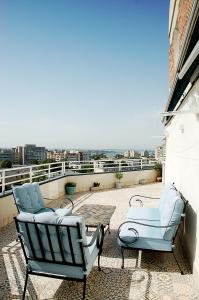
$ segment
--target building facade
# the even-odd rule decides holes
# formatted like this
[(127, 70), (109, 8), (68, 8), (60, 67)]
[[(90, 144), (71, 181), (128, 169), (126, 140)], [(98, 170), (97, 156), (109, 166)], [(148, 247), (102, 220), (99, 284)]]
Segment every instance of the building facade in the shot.
[(47, 159), (51, 159), (57, 162), (59, 162), (65, 160), (67, 157), (66, 151), (60, 150), (49, 150), (51, 151), (47, 151)]
[(12, 149), (6, 149), (2, 148), (1, 150), (0, 148), (0, 162), (3, 161), (8, 160), (12, 162), (13, 164), (15, 160), (15, 156), (14, 153)]
[(124, 157), (127, 158), (139, 158), (140, 156), (138, 152), (134, 150), (128, 150), (124, 152)]
[(47, 152), (45, 147), (39, 147), (34, 144), (26, 144), (24, 147), (23, 160), (23, 164), (32, 164), (35, 159), (38, 163), (42, 163), (47, 157)]
[(18, 165), (23, 165), (24, 161), (24, 147), (20, 146), (16, 146), (18, 147), (12, 148), (12, 149), (14, 153), (15, 160), (14, 163)]
[(80, 160), (83, 161), (90, 161), (91, 159), (91, 155), (89, 151), (81, 151), (79, 152), (80, 156)]
[(67, 160), (70, 161), (80, 161), (80, 155), (79, 151), (73, 150), (69, 151), (67, 153)]
[(157, 161), (163, 163), (161, 162), (165, 162), (166, 158), (166, 144), (164, 143), (165, 144), (160, 145), (162, 146), (156, 147), (155, 152), (155, 158)]
[(183, 236), (183, 245), (187, 252), (193, 271), (199, 275), (199, 237), (199, 204), (198, 176), (199, 172), (199, 80), (199, 0), (170, 0), (169, 31), (170, 51), (169, 55), (170, 75), (170, 91), (169, 98), (166, 104), (163, 122), (165, 126), (166, 148), (165, 181), (170, 181), (174, 182), (177, 188), (189, 202), (186, 216), (185, 229)]

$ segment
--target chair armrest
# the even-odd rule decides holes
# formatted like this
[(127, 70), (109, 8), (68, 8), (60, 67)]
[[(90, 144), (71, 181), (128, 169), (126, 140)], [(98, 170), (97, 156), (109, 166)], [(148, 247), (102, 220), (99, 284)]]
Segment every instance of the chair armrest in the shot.
[(173, 223), (169, 225), (159, 225), (161, 226), (156, 225), (148, 224), (135, 221), (127, 221), (125, 222), (124, 222), (119, 226), (118, 231), (118, 237), (120, 241), (126, 244), (131, 244), (135, 242), (139, 239), (139, 234), (137, 230), (138, 229), (132, 228), (134, 227), (129, 227), (128, 230), (133, 232), (135, 236), (131, 238), (133, 238), (134, 239), (130, 242), (124, 241), (120, 236), (121, 227), (125, 224), (130, 223), (136, 224), (139, 225), (151, 227), (156, 228), (167, 228), (177, 226), (181, 224), (183, 222), (181, 221), (177, 223)]
[(134, 195), (130, 198), (129, 202), (129, 206), (131, 206), (131, 201), (134, 200), (135, 197), (137, 197), (137, 199), (134, 201), (139, 201), (141, 205), (142, 207), (143, 205), (143, 203), (141, 199), (139, 199), (141, 196), (141, 198), (154, 199), (156, 200), (160, 198), (146, 196), (144, 195)]
[[(42, 198), (48, 201), (52, 201), (57, 199), (53, 199), (44, 197)], [(51, 209), (54, 213), (55, 211), (55, 209), (51, 208), (53, 207), (46, 206), (44, 207)]]
[(97, 240), (97, 243), (96, 244), (98, 249), (100, 249), (100, 255), (102, 251), (103, 242), (104, 238), (104, 226), (101, 224), (99, 224), (96, 229), (89, 244), (83, 245), (83, 247), (89, 247), (93, 245), (96, 240)]
[[(63, 203), (66, 204), (68, 203), (64, 200), (69, 200), (69, 202), (70, 202), (72, 206), (72, 211), (74, 207), (74, 205), (73, 201), (69, 198), (65, 198), (62, 202), (60, 206), (61, 209), (63, 205)], [(55, 199), (49, 198), (44, 197), (43, 199), (50, 201), (56, 200), (59, 198), (53, 198)]]
[(69, 202), (70, 202), (72, 206), (72, 211), (74, 209), (74, 205), (73, 201), (69, 198), (68, 197), (63, 200), (61, 205), (60, 204), (60, 209), (63, 205), (63, 203), (66, 204), (67, 204), (67, 201), (65, 200), (69, 200)]

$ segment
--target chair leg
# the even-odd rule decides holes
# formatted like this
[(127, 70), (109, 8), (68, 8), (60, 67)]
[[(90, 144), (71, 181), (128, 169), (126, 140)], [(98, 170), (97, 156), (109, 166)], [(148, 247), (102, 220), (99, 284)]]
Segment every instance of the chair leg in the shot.
[(173, 251), (173, 255), (177, 264), (179, 269), (181, 273), (181, 275), (184, 275), (184, 273), (178, 261), (176, 256), (175, 255)]
[(86, 277), (84, 277), (84, 281), (83, 292), (83, 298), (82, 299), (84, 300), (86, 295)]
[(98, 256), (98, 270), (101, 271), (100, 262), (100, 253)]
[(28, 271), (26, 271), (26, 275), (25, 280), (24, 289), (22, 299), (23, 300), (25, 299), (26, 290), (27, 286), (28, 278)]
[(121, 247), (122, 260), (122, 264), (121, 268), (124, 269), (124, 249), (125, 248)]

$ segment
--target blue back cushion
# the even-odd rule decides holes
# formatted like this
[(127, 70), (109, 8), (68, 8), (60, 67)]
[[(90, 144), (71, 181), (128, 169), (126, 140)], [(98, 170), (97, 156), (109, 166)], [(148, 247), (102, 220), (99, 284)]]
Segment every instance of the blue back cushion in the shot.
[(39, 185), (37, 183), (29, 184), (31, 183), (26, 183), (21, 186), (17, 186), (13, 187), (13, 193), (15, 197), (15, 199), (20, 211), (32, 213), (35, 213), (44, 208), (44, 203), (43, 198), (40, 191)]
[[(170, 190), (167, 195), (168, 199), (167, 200), (167, 204), (163, 207), (165, 208), (161, 211), (160, 218), (160, 222), (162, 226), (171, 225), (175, 223), (179, 223), (181, 219), (181, 215), (183, 212), (184, 206), (184, 202), (181, 198), (179, 192), (175, 190)], [(178, 227), (178, 225), (167, 228), (163, 228), (161, 229), (163, 238), (166, 240), (171, 240), (174, 236)]]
[[(37, 238), (37, 235), (34, 224), (28, 223), (25, 226), (25, 223), (21, 222), (19, 224), (19, 226), (20, 232), (22, 236), (22, 238), (25, 248), (28, 257), (33, 257), (33, 252), (34, 250), (35, 252), (36, 257), (41, 258), (42, 258), (42, 255), (40, 249), (39, 242)], [(20, 221), (33, 222), (34, 222), (34, 216), (36, 215), (29, 213), (22, 212), (18, 215), (17, 219)], [(28, 230), (29, 230), (30, 238), (29, 240)], [(31, 246), (32, 243), (32, 248)], [(33, 247), (33, 251), (32, 250)]]
[[(84, 220), (82, 217), (76, 216), (69, 216), (61, 218), (52, 212), (45, 212), (38, 214), (27, 214), (22, 213), (18, 215), (18, 220), (23, 221), (30, 221), (37, 223), (38, 232), (44, 249), (45, 258), (49, 260), (53, 260), (51, 253), (51, 247), (53, 251), (54, 255), (56, 261), (62, 261), (61, 249), (59, 245), (59, 236), (60, 238), (61, 246), (63, 251), (64, 259), (68, 262), (73, 263), (73, 258), (70, 243), (72, 244), (73, 253), (74, 253), (75, 262), (81, 264), (83, 263), (78, 231), (77, 224), (78, 222), (80, 225), (80, 233), (82, 237), (82, 241), (85, 245), (87, 241), (86, 234), (86, 230)], [(36, 230), (34, 224), (28, 224), (28, 228), (29, 228), (33, 246), (35, 253), (38, 258), (42, 258), (42, 254), (40, 245)], [(24, 243), (25, 244), (28, 255), (32, 257), (33, 255), (28, 237), (28, 233), (24, 224), (20, 222), (20, 230), (22, 231)], [(86, 263), (89, 263), (90, 257), (90, 253), (86, 247), (84, 251)], [(70, 225), (72, 227), (60, 226), (57, 230), (54, 224), (66, 225)], [(47, 234), (47, 230), (48, 230), (51, 242), (51, 246), (50, 244)], [(44, 223), (48, 226), (43, 225), (38, 223)]]
[(168, 196), (170, 190), (176, 190), (174, 186), (171, 182), (169, 182), (165, 184), (163, 191), (161, 195), (159, 203), (159, 207), (158, 207), (160, 211), (162, 211), (167, 202)]
[[(83, 263), (82, 259), (82, 255), (79, 241), (79, 237), (78, 233), (77, 222), (80, 226), (80, 232), (82, 237), (82, 241), (85, 245), (87, 241), (86, 236), (86, 232), (85, 223), (83, 218), (78, 216), (69, 216), (62, 218), (60, 224), (73, 226), (75, 227), (70, 227), (70, 236), (69, 235), (67, 231), (66, 227), (61, 227), (62, 237), (63, 246), (66, 253), (66, 260), (72, 262), (72, 255), (70, 245), (70, 237), (71, 235), (71, 241), (74, 254), (74, 256), (76, 263)], [(86, 263), (90, 262), (89, 261), (89, 257), (87, 257), (89, 253), (87, 248), (84, 248), (84, 254), (85, 252), (87, 258)]]

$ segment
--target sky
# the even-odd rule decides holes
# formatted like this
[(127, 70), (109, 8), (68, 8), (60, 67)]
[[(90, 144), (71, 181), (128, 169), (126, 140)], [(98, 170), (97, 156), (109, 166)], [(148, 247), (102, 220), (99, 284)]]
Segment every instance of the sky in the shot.
[(39, 0), (21, 1), (9, 0), (0, 2), (0, 138), (0, 147), (10, 147), (32, 143), (50, 148), (117, 149), (152, 149), (162, 143), (163, 128), (160, 114), (164, 109), (168, 95), (168, 12), (169, 4), (167, 0), (75, 0), (43, 1)]

